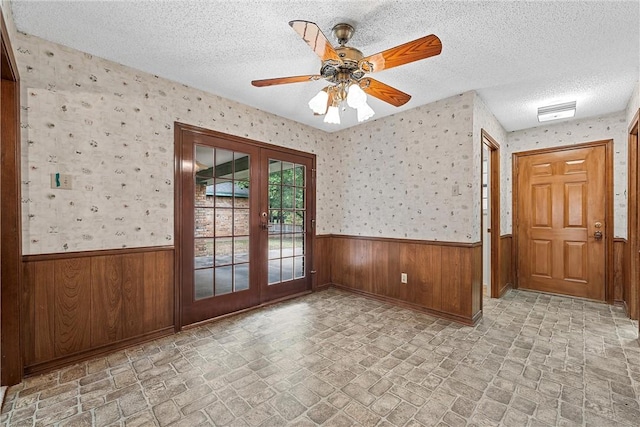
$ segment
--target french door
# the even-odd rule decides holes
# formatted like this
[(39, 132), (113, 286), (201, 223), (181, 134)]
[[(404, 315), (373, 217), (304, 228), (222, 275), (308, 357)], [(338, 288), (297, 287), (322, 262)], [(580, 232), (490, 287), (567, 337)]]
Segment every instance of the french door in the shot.
[(180, 325), (186, 325), (258, 305), (271, 300), (285, 297), (311, 289), (310, 269), (314, 219), (313, 214), (314, 189), (312, 183), (313, 155), (274, 148), (255, 142), (207, 131), (198, 131), (181, 126), (176, 142), (179, 168), (179, 194), (176, 198), (177, 208), (176, 233), (178, 244), (180, 320)]

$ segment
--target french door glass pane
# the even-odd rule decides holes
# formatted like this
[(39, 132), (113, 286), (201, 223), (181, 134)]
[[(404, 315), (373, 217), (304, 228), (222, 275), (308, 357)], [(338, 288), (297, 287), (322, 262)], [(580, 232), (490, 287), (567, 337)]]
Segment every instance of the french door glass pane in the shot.
[(279, 283), (281, 278), (280, 274), (281, 268), (281, 261), (278, 257), (278, 259), (270, 260), (268, 262), (268, 284), (272, 284)]
[(295, 257), (294, 260), (294, 278), (301, 278), (305, 276), (304, 267), (304, 257)]
[(282, 208), (285, 209), (290, 209), (294, 207), (294, 187), (284, 186), (282, 188)]
[(235, 236), (242, 235), (249, 235), (249, 209), (234, 209), (234, 229), (233, 233)]
[(201, 269), (195, 270), (194, 279), (194, 299), (198, 300), (204, 298), (211, 297), (214, 295), (213, 280), (213, 273), (214, 269), (210, 268), (205, 269)]
[(224, 207), (229, 208), (233, 207), (233, 197), (232, 199), (234, 183), (232, 180), (224, 179), (216, 179), (214, 187), (212, 185), (211, 193), (214, 197), (215, 207)]
[(237, 291), (245, 290), (249, 289), (249, 265), (245, 263), (246, 264), (239, 264), (234, 266), (234, 290)]
[(250, 212), (249, 208), (250, 156), (244, 153), (204, 146), (195, 145), (194, 180), (195, 185), (194, 216), (194, 299), (197, 300), (249, 289), (249, 270)]
[(303, 263), (305, 252), (304, 222), (305, 218), (305, 178), (306, 170), (304, 165), (269, 159), (269, 184), (268, 188), (269, 232), (268, 283), (273, 284), (305, 277), (305, 272)]
[(269, 185), (269, 204), (270, 208), (274, 209), (278, 209), (282, 207), (281, 199), (282, 195), (282, 185)]
[(234, 263), (243, 263), (249, 261), (249, 236), (244, 236), (242, 237), (238, 237), (234, 238)]
[(281, 238), (279, 234), (275, 235), (270, 235), (268, 245), (268, 259), (277, 259), (281, 258)]
[(305, 238), (304, 234), (300, 233), (301, 234), (295, 234), (294, 237), (294, 255), (304, 255), (304, 242)]
[(233, 252), (233, 239), (228, 237), (221, 238), (215, 238), (215, 266), (228, 265), (232, 263), (231, 259)]
[(304, 187), (305, 185), (305, 167), (301, 165), (295, 165), (294, 172), (295, 181), (295, 185), (298, 187)]
[(232, 266), (225, 266), (223, 267), (219, 267), (215, 269), (215, 295), (221, 295), (231, 293), (233, 290), (232, 285), (233, 281), (232, 272)]
[(232, 236), (233, 216), (233, 209), (227, 208), (215, 208), (215, 236), (219, 237), (224, 236)]
[(294, 168), (292, 163), (286, 162), (282, 162), (282, 184), (285, 185), (294, 185)]
[(208, 268), (213, 267), (214, 263), (214, 240), (207, 238), (196, 238), (194, 241), (194, 255), (195, 253), (194, 261), (196, 269), (203, 268)]
[(283, 258), (282, 261), (282, 282), (286, 281), (294, 279), (293, 278), (293, 258)]
[(269, 162), (269, 179), (268, 177), (269, 184), (277, 184), (277, 185), (281, 184), (282, 177), (281, 162), (279, 161), (270, 159)]

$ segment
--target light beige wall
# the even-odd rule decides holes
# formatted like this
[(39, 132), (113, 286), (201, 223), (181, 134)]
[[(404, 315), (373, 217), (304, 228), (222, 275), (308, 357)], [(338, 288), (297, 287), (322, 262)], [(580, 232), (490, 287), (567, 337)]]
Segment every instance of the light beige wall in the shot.
[[(395, 115), (372, 121), (337, 133), (335, 143), (344, 145), (340, 154), (338, 175), (334, 179), (338, 193), (336, 202), (331, 208), (336, 219), (334, 232), (351, 235), (463, 242), (476, 242), (480, 240), (479, 197), (474, 205), (479, 174), (475, 176), (472, 118), (475, 92), (467, 92)], [(455, 186), (459, 190), (453, 195)]]
[[(326, 163), (333, 146), (329, 134), (165, 79), (151, 75), (38, 38), (18, 33), (12, 40), (22, 79), (23, 203), (23, 252), (27, 254), (165, 245), (173, 243), (174, 120), (185, 123), (317, 154), (318, 158), (317, 187), (329, 188), (329, 179), (334, 176), (332, 163)], [(51, 190), (49, 175), (56, 172), (71, 174), (73, 181), (73, 190)], [(332, 230), (326, 210), (320, 210), (317, 220), (321, 230)], [(320, 206), (329, 205), (328, 193), (320, 191), (317, 198)]]
[(501, 211), (501, 233), (506, 234), (511, 233), (512, 227), (512, 153), (550, 147), (567, 146), (587, 142), (609, 139), (614, 139), (614, 236), (625, 238), (627, 233), (627, 128), (625, 111), (616, 113), (597, 117), (569, 121), (512, 132), (508, 133), (508, 140), (503, 153), (505, 159), (501, 185), (503, 192)]

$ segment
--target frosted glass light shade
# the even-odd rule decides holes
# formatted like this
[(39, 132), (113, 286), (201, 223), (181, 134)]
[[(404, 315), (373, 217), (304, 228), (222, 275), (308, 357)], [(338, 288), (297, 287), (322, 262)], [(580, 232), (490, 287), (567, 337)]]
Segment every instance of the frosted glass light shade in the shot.
[(538, 121), (542, 122), (567, 118), (574, 117), (576, 110), (576, 101), (560, 104), (543, 107), (538, 108)]
[(349, 86), (347, 97), (347, 104), (352, 108), (358, 108), (366, 103), (366, 99), (367, 97), (365, 92), (361, 89), (357, 83), (354, 83)]
[(330, 106), (325, 116), (324, 121), (325, 123), (334, 124), (340, 124), (340, 120), (339, 111), (338, 107), (334, 106)]
[(327, 110), (328, 94), (325, 90), (321, 90), (310, 100), (308, 104), (310, 109), (317, 114), (324, 114)]
[(357, 116), (358, 122), (362, 122), (372, 117), (375, 113), (373, 109), (365, 102), (362, 105), (357, 108)]

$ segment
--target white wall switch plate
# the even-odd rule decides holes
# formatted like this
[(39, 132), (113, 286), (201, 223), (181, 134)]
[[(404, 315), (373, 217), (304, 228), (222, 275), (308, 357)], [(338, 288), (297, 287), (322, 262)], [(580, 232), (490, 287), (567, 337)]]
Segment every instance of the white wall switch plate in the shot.
[(405, 284), (409, 283), (408, 282), (407, 274), (405, 273), (401, 273), (401, 283)]

